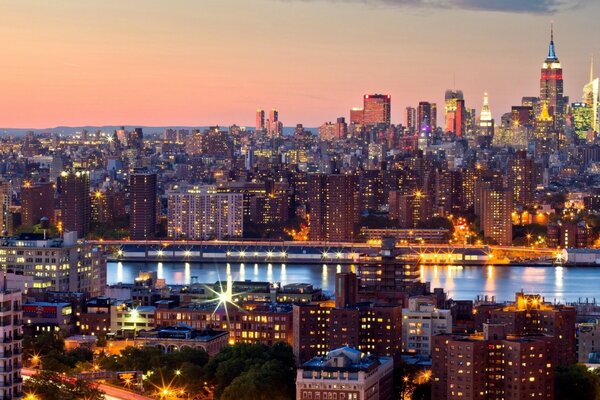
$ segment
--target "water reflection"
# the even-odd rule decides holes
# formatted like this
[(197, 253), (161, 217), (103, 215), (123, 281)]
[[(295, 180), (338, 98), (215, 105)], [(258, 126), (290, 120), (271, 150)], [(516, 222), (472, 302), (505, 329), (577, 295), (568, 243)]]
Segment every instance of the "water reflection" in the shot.
[[(539, 293), (550, 301), (575, 301), (580, 298), (588, 297), (590, 301), (597, 296), (600, 285), (600, 268), (592, 267), (553, 267), (513, 266), (456, 267), (420, 265), (421, 281), (431, 283), (431, 288), (442, 287), (456, 299), (473, 299), (479, 295), (495, 296), (499, 301), (514, 300), (514, 293), (522, 289), (528, 292)], [(137, 275), (144, 270), (157, 272), (158, 277), (166, 280), (167, 284), (187, 284), (193, 279), (198, 282), (214, 282), (227, 277), (227, 265), (215, 263), (200, 264), (194, 263), (144, 263), (110, 262), (107, 269), (107, 283), (114, 284), (119, 282), (132, 283)], [(333, 293), (335, 272), (338, 268), (324, 264), (306, 265), (274, 263), (270, 265), (266, 264), (253, 264), (253, 272), (246, 271), (246, 266), (241, 264), (230, 265), (229, 270), (233, 280), (278, 281), (289, 283), (308, 283), (321, 288), (328, 293)]]

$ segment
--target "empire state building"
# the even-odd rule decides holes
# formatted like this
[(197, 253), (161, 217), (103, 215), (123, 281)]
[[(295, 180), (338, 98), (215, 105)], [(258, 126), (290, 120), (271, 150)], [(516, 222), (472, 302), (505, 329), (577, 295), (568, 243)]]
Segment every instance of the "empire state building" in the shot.
[(540, 87), (540, 102), (547, 107), (548, 111), (554, 122), (554, 128), (559, 130), (564, 128), (565, 122), (565, 109), (568, 100), (563, 95), (563, 79), (562, 68), (559, 60), (556, 55), (553, 37), (553, 29), (551, 29), (551, 38), (549, 46), (548, 56), (544, 62), (541, 70)]

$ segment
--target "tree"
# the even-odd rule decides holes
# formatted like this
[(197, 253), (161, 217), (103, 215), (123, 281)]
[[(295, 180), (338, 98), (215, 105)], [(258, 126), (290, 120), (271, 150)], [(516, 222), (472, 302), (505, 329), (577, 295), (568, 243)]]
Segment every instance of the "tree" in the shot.
[(558, 367), (555, 372), (555, 378), (554, 382), (555, 392), (555, 398), (563, 400), (576, 400), (580, 399), (595, 400), (600, 400), (600, 376), (596, 373), (589, 371), (586, 366), (579, 364), (574, 365)]
[(24, 392), (28, 395), (33, 395), (37, 398), (48, 400), (77, 400), (81, 399), (96, 400), (104, 400), (104, 394), (97, 386), (89, 382), (78, 379), (69, 378), (55, 373), (43, 372), (32, 376), (24, 382)]

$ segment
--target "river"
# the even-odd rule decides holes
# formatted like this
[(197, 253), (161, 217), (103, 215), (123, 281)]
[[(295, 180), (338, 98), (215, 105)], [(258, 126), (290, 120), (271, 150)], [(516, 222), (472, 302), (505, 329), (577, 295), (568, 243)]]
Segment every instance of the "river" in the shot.
[[(442, 287), (454, 299), (473, 299), (479, 295), (495, 296), (498, 301), (513, 300), (515, 292), (522, 290), (526, 292), (541, 294), (548, 301), (571, 302), (588, 298), (590, 302), (596, 296), (600, 302), (600, 268), (590, 267), (511, 266), (471, 266), (467, 267), (453, 266), (421, 266), (422, 281), (431, 281), (431, 288)], [(188, 284), (193, 281), (211, 283), (221, 279), (225, 280), (229, 272), (234, 280), (248, 280), (278, 282), (284, 285), (290, 283), (310, 283), (333, 295), (335, 273), (339, 267), (334, 264), (324, 265), (274, 264), (207, 263), (203, 264), (191, 263), (169, 263), (109, 262), (107, 269), (107, 284), (124, 283), (132, 283), (140, 271), (156, 271), (159, 278), (165, 279), (167, 284), (176, 285)]]

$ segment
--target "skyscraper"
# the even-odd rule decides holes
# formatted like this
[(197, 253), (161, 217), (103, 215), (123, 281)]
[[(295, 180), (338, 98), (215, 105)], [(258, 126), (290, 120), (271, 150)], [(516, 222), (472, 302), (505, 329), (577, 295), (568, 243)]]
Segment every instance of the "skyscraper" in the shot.
[(355, 107), (350, 110), (350, 122), (351, 124), (355, 124), (362, 125), (363, 123), (364, 109)]
[(511, 190), (512, 188), (514, 207), (521, 207), (525, 208), (530, 206), (533, 204), (535, 183), (534, 178), (534, 161), (532, 158), (528, 158), (526, 151), (518, 151), (514, 157), (509, 160), (508, 165), (508, 185)]
[(267, 127), (268, 134), (272, 137), (278, 137), (282, 135), (283, 131), (283, 126), (279, 119), (279, 114), (277, 109), (272, 109), (269, 114), (269, 118), (267, 121)]
[(417, 130), (417, 113), (415, 108), (413, 107), (406, 107), (404, 121), (406, 129), (407, 130), (409, 134), (413, 134), (418, 131)]
[(417, 111), (417, 128), (420, 134), (424, 134), (429, 137), (433, 128), (432, 121), (432, 104), (428, 102), (420, 102)]
[(590, 72), (589, 83), (586, 84), (583, 89), (583, 101), (591, 110), (591, 129), (596, 133), (600, 132), (599, 127), (599, 121), (598, 116), (600, 104), (599, 94), (600, 78), (594, 78), (593, 67), (593, 56), (592, 58), (590, 68)]
[[(444, 133), (452, 133), (460, 136), (462, 130), (456, 122), (462, 123), (462, 114), (464, 111), (464, 101), (463, 92), (460, 90), (450, 90), (446, 90), (445, 95), (445, 126)], [(462, 109), (458, 110), (457, 100), (463, 100)]]
[(59, 178), (60, 196), (60, 206), (63, 232), (76, 231), (79, 238), (84, 237), (90, 231), (91, 211), (90, 186), (90, 180), (89, 171), (77, 171), (73, 172), (62, 172)]
[(564, 128), (566, 99), (563, 95), (563, 81), (562, 68), (559, 60), (556, 54), (553, 36), (553, 29), (551, 29), (551, 37), (549, 47), (548, 55), (542, 66), (540, 81), (540, 100), (548, 105), (548, 110), (554, 121), (554, 128), (559, 129)]
[(264, 131), (265, 129), (265, 111), (259, 108), (256, 112), (256, 121), (255, 128), (256, 126), (256, 131)]
[(144, 171), (136, 171), (130, 175), (130, 238), (133, 240), (146, 240), (154, 237), (156, 232), (157, 218), (157, 174)]
[(363, 123), (366, 125), (376, 125), (381, 124), (390, 125), (391, 99), (390, 95), (375, 94), (371, 95), (364, 95), (363, 100)]
[(480, 135), (487, 137), (492, 137), (494, 133), (494, 120), (491, 113), (489, 106), (488, 94), (487, 91), (484, 95), (482, 110), (480, 114), (479, 125)]

